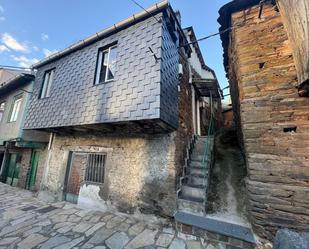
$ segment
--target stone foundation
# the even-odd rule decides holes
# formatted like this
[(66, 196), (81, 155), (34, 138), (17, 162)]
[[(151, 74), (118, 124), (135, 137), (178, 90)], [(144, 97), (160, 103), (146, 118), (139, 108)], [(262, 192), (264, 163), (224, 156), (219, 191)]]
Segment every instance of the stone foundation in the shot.
[(101, 186), (92, 186), (83, 182), (81, 184), (79, 203), (99, 208), (103, 208), (107, 205), (111, 205), (117, 207), (120, 211), (133, 212), (138, 208), (142, 213), (154, 213), (171, 216), (176, 208), (176, 171), (177, 167), (175, 158), (176, 144), (176, 132), (173, 133), (149, 136), (131, 137), (102, 137), (86, 136), (72, 137), (56, 135), (51, 149), (48, 153), (48, 159), (43, 181), (42, 190), (47, 191), (52, 194), (54, 199), (62, 200), (63, 196), (63, 192), (66, 170), (70, 151), (81, 152), (102, 152), (107, 155), (107, 159), (105, 169), (105, 183)]

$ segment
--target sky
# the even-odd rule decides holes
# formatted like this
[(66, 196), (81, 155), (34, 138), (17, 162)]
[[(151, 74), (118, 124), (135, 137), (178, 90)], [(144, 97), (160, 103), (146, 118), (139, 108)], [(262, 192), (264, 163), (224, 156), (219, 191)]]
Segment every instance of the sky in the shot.
[[(76, 42), (112, 25), (142, 10), (130, 0), (25, 0), (0, 0), (0, 65), (28, 67), (54, 52), (59, 51), (71, 45)], [(219, 8), (231, 0), (169, 0), (174, 10), (180, 10), (182, 17), (182, 28), (193, 26), (197, 38), (201, 38), (210, 34), (218, 32), (219, 25), (217, 22)], [(223, 66), (223, 62), (221, 41), (219, 35), (205, 41), (199, 42), (206, 64), (216, 72), (221, 88), (225, 87), (228, 85)], [(145, 8), (150, 6), (159, 1), (147, 0), (135, 0)]]

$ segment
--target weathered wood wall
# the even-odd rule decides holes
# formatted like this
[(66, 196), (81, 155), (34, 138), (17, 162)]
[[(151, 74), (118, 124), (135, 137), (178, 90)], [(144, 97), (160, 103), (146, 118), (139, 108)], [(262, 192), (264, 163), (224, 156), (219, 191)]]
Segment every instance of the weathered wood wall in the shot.
[(299, 97), (296, 87), (298, 83), (297, 74), (290, 43), (279, 12), (273, 4), (265, 4), (261, 18), (258, 17), (260, 9), (258, 5), (245, 10), (237, 12), (232, 15), (232, 25), (243, 23), (231, 32), (228, 53), (228, 70), (231, 88), (231, 93), (235, 115), (243, 143), (248, 169), (247, 185), (250, 204), (250, 212), (255, 230), (259, 235), (271, 239), (279, 228), (285, 227), (304, 231), (309, 229), (309, 103), (309, 99)]
[(285, 27), (288, 32), (288, 36), (293, 50), (293, 54), (297, 71), (298, 78), (299, 84), (309, 79), (309, 0), (277, 0), (277, 3), (280, 10), (282, 16), (282, 20)]

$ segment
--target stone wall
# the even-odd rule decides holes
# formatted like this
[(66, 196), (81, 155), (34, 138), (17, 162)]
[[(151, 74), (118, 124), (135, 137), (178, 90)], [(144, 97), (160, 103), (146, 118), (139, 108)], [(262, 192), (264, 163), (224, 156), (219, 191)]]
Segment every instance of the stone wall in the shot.
[[(27, 183), (30, 171), (31, 165), (31, 159), (33, 150), (28, 148), (23, 148), (25, 149), (21, 149), (17, 150), (21, 153), (22, 157), (21, 162), (21, 167), (19, 175), (18, 187), (26, 189), (27, 187)], [(45, 161), (46, 161), (46, 152), (48, 152), (44, 149), (36, 149), (34, 150), (40, 152), (38, 166), (37, 170), (35, 186), (32, 190), (37, 192), (40, 188), (40, 186), (43, 174)]]
[[(121, 211), (127, 211), (134, 212), (137, 207), (144, 213), (151, 212), (166, 215), (172, 215), (175, 208), (175, 146), (175, 133), (167, 134), (148, 136), (124, 137), (109, 137), (85, 136), (71, 137), (56, 135), (48, 157), (47, 166), (44, 175), (42, 189), (53, 195), (55, 199), (62, 200), (66, 168), (70, 151), (87, 152), (103, 152), (107, 154), (107, 159), (105, 173), (105, 183), (102, 187), (91, 186), (93, 194), (88, 198), (98, 202), (92, 204), (102, 208), (107, 205), (115, 206)], [(83, 193), (87, 192), (85, 184), (81, 184)]]
[(248, 9), (232, 14), (232, 25), (237, 27), (230, 33), (229, 52), (229, 75), (234, 112), (241, 142), (246, 156), (248, 170), (247, 185), (250, 204), (250, 213), (255, 230), (262, 237), (272, 238), (279, 227), (285, 227), (300, 230), (308, 230), (309, 218), (309, 160), (308, 156), (309, 140), (309, 99), (299, 97), (297, 91), (297, 76), (290, 43), (278, 9), (270, 3), (265, 3), (260, 19), (259, 14), (260, 9), (258, 5)]

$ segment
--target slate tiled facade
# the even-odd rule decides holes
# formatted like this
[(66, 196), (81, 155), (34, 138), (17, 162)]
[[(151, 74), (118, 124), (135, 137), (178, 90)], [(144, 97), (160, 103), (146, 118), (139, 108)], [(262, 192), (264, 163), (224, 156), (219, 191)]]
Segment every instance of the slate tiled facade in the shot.
[[(170, 127), (177, 128), (177, 104), (178, 60), (177, 45), (172, 41), (164, 23), (159, 23), (153, 18), (148, 18), (106, 38), (48, 64), (38, 68), (28, 116), (25, 123), (25, 129), (32, 129), (71, 126), (87, 124), (109, 123), (138, 120), (163, 119)], [(94, 86), (97, 55), (99, 48), (107, 46), (117, 42), (117, 57), (115, 77), (113, 81)], [(55, 74), (50, 97), (45, 99), (38, 99), (45, 71), (55, 67)], [(158, 58), (162, 56), (162, 60), (156, 61), (149, 48), (150, 46)], [(163, 13), (158, 13), (157, 18), (161, 17)]]

